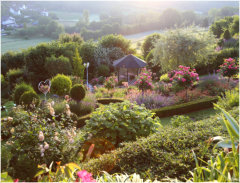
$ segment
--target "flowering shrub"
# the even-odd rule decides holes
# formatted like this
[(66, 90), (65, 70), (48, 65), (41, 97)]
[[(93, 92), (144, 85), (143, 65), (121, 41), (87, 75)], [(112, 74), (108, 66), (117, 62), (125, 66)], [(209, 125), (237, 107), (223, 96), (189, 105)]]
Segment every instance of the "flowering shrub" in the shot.
[(98, 78), (94, 78), (89, 82), (93, 85), (98, 85), (99, 83), (99, 79)]
[(228, 79), (229, 77), (228, 82), (232, 76), (237, 74), (239, 70), (239, 65), (237, 61), (237, 59), (229, 58), (227, 59), (225, 59), (223, 64), (219, 66), (220, 68), (220, 69), (216, 71), (220, 73), (225, 77), (228, 77)]
[(136, 82), (134, 83), (140, 90), (144, 91), (148, 89), (152, 89), (153, 85), (152, 83), (152, 79), (150, 70), (148, 70), (145, 68), (144, 68), (137, 78)]
[(10, 172), (12, 176), (24, 180), (30, 180), (36, 172), (37, 164), (42, 164), (44, 163), (48, 165), (53, 161), (60, 161), (65, 162), (74, 161), (79, 162), (81, 157), (77, 156), (82, 143), (85, 139), (84, 133), (78, 130), (74, 126), (75, 124), (72, 118), (65, 113), (61, 114), (61, 118), (57, 117), (51, 104), (48, 104), (48, 107), (44, 109), (33, 109), (30, 111), (25, 111), (20, 108), (15, 109), (13, 117), (8, 119), (6, 122), (2, 123), (2, 131), (6, 132), (7, 128), (9, 128), (8, 122), (12, 124), (10, 129), (11, 136), (7, 140), (6, 145), (10, 150), (8, 151), (14, 155), (10, 161), (14, 161), (14, 164), (10, 164), (11, 166), (8, 172)]
[(194, 82), (199, 80), (199, 78), (198, 74), (197, 74), (195, 69), (190, 69), (190, 67), (186, 67), (181, 65), (179, 66), (179, 70), (174, 70), (168, 73), (168, 75), (170, 79), (170, 81), (186, 88), (188, 88), (193, 85)]
[(109, 77), (105, 80), (104, 87), (108, 89), (108, 90), (112, 89), (116, 86), (118, 82), (116, 76), (111, 76)]
[(199, 80), (199, 78), (198, 74), (197, 74), (195, 69), (190, 69), (190, 67), (188, 67), (180, 65), (179, 68), (179, 70), (174, 70), (168, 73), (169, 79), (174, 84), (180, 85), (178, 86), (183, 87), (186, 89), (186, 100), (187, 98), (187, 89), (192, 86), (194, 82)]

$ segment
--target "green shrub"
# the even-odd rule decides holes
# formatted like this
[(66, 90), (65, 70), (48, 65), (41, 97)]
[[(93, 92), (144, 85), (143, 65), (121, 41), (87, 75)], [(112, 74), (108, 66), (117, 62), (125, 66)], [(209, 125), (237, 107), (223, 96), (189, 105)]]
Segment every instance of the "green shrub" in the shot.
[(93, 137), (100, 137), (104, 138), (108, 140), (112, 143), (116, 145), (124, 141), (136, 140), (136, 137), (145, 136), (149, 135), (152, 132), (160, 125), (158, 118), (153, 119), (153, 114), (143, 106), (140, 106), (136, 104), (133, 104), (128, 101), (123, 101), (125, 102), (107, 105), (103, 105), (96, 109), (91, 115), (90, 121), (87, 119), (85, 129), (92, 133)]
[(48, 72), (51, 77), (57, 75), (55, 74), (59, 74), (70, 75), (72, 71), (72, 67), (70, 62), (68, 58), (61, 55), (60, 57), (56, 57), (53, 55), (50, 56), (52, 57), (47, 57), (46, 60), (46, 62), (44, 66), (45, 68)]
[(10, 85), (10, 88), (14, 87), (14, 85), (23, 79), (23, 77), (24, 73), (22, 69), (10, 69), (7, 73), (7, 78)]
[(58, 75), (53, 78), (52, 77), (51, 84), (52, 82), (51, 87), (51, 92), (60, 96), (62, 96), (69, 93), (70, 89), (71, 89), (72, 83), (69, 77), (62, 74), (58, 74)]
[(3, 75), (1, 73), (1, 98), (8, 98), (9, 96), (9, 89), (8, 84)]
[(227, 40), (229, 40), (231, 37), (231, 35), (228, 29), (226, 29), (222, 35), (222, 39), (223, 38)]
[[(37, 169), (37, 165), (46, 164), (47, 168), (53, 161), (53, 168), (56, 169), (56, 161), (61, 161), (63, 165), (68, 162), (74, 162), (78, 163), (82, 159), (78, 154), (85, 139), (85, 132), (78, 130), (74, 128), (74, 120), (67, 115), (61, 114), (62, 117), (59, 119), (50, 115), (48, 110), (43, 109), (39, 108), (35, 108), (28, 111), (24, 111), (20, 112), (18, 109), (14, 111), (12, 124), (14, 129), (13, 135), (9, 138), (7, 143), (10, 147), (10, 152), (14, 155), (10, 161), (15, 163), (10, 163), (11, 173), (12, 176), (18, 178), (27, 182), (31, 181), (36, 173)], [(5, 130), (9, 129), (9, 126), (4, 125), (1, 130)], [(50, 146), (45, 148), (46, 143)], [(64, 124), (68, 123), (68, 125)]]
[(7, 87), (7, 83), (3, 75), (1, 73), (1, 87), (2, 89)]
[(96, 105), (96, 99), (94, 94), (88, 93), (84, 99), (85, 100), (83, 100), (79, 103), (71, 102), (70, 105), (70, 109), (71, 111), (79, 116), (83, 116), (90, 113), (95, 109)]
[(237, 106), (239, 106), (239, 90), (240, 89), (236, 88), (233, 90), (229, 90), (225, 92), (221, 98), (219, 95), (217, 104), (222, 108), (226, 110), (232, 109), (232, 107)]
[(168, 74), (165, 74), (160, 77), (160, 81), (164, 82), (168, 82), (166, 83), (170, 82), (170, 77), (169, 79)]
[(80, 102), (85, 97), (86, 93), (84, 86), (80, 84), (77, 84), (73, 86), (70, 91), (70, 95), (72, 99), (78, 102)]
[(53, 106), (54, 110), (56, 115), (60, 115), (62, 112), (63, 114), (66, 108), (66, 102), (62, 101), (63, 102), (55, 102), (55, 104)]
[(152, 180), (156, 179), (160, 181), (164, 179), (167, 176), (171, 178), (177, 178), (183, 181), (187, 181), (183, 178), (190, 178), (191, 174), (189, 173), (195, 166), (194, 158), (191, 150), (194, 150), (198, 157), (207, 160), (210, 156), (209, 151), (206, 152), (206, 145), (205, 141), (211, 137), (224, 134), (224, 131), (216, 115), (214, 117), (206, 119), (202, 121), (186, 123), (186, 124), (177, 128), (170, 126), (170, 125), (160, 129), (157, 133), (151, 135), (145, 138), (141, 138), (134, 142), (124, 143), (122, 147), (108, 154), (103, 155), (97, 159), (93, 159), (85, 163), (80, 164), (81, 168), (96, 175), (104, 170), (109, 172), (112, 174), (117, 172), (120, 173), (126, 173), (130, 174), (135, 173), (139, 174), (143, 178), (149, 177)]
[(98, 101), (97, 102), (101, 104), (107, 105), (111, 103), (117, 103), (125, 101), (123, 99), (113, 98), (100, 98), (96, 100)]
[(103, 65), (103, 64), (99, 66), (98, 69), (98, 76), (108, 77), (110, 74), (110, 70), (108, 66), (107, 65)]
[(171, 125), (174, 127), (178, 127), (184, 124), (184, 123), (188, 123), (192, 121), (189, 116), (180, 115), (176, 115), (172, 117), (171, 120)]
[(31, 85), (29, 85), (25, 83), (19, 83), (21, 84), (17, 84), (15, 87), (14, 92), (13, 96), (14, 94), (14, 101), (16, 104), (20, 104), (19, 100), (22, 94), (27, 91), (34, 91)]
[(187, 113), (197, 111), (199, 110), (208, 108), (213, 107), (213, 103), (217, 101), (218, 99), (218, 97), (205, 97), (205, 98), (193, 101), (186, 103), (175, 105), (164, 107), (158, 109), (154, 109), (152, 110), (155, 114), (156, 112), (156, 116), (161, 117), (166, 117), (174, 115), (178, 115)]
[(27, 91), (23, 93), (20, 98), (19, 101), (20, 104), (26, 105), (28, 106), (33, 103), (37, 106), (38, 106), (40, 98), (39, 97), (35, 91)]

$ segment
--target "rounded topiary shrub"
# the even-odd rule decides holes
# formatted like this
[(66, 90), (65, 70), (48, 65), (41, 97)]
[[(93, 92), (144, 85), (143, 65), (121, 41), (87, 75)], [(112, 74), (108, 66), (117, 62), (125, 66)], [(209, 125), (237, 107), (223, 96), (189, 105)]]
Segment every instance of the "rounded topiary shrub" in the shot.
[(19, 100), (22, 94), (27, 91), (34, 91), (33, 87), (32, 86), (27, 84), (23, 82), (24, 83), (17, 84), (15, 87), (13, 96), (14, 100), (14, 101), (16, 104), (20, 104)]
[(70, 95), (72, 99), (78, 102), (82, 100), (82, 98), (83, 100), (86, 94), (86, 92), (83, 85), (79, 84), (77, 84), (73, 86), (70, 91)]
[(20, 98), (19, 101), (20, 104), (27, 105), (27, 106), (33, 103), (37, 106), (39, 103), (39, 97), (35, 91), (27, 91), (23, 93)]
[(62, 96), (69, 93), (70, 90), (72, 86), (72, 82), (70, 78), (69, 77), (62, 74), (60, 74), (56, 75), (56, 76), (52, 78), (51, 83), (52, 83), (51, 86), (51, 92), (60, 96)]
[(134, 103), (130, 103), (129, 101), (125, 101), (121, 103), (112, 103), (108, 105), (98, 107), (91, 115), (91, 119), (86, 121), (86, 125), (85, 127), (87, 131), (91, 132), (94, 138), (102, 137), (106, 139), (117, 146), (120, 143), (124, 141), (129, 141), (136, 140), (136, 137), (144, 136), (148, 136), (152, 132), (158, 127), (161, 126), (158, 118), (152, 119), (154, 113), (147, 109), (143, 106), (140, 106)]

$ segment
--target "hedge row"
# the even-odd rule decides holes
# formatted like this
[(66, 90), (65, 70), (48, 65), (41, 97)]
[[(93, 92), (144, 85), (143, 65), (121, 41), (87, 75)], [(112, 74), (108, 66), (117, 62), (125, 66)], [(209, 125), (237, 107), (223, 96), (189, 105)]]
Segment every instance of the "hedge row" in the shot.
[(217, 101), (218, 99), (218, 97), (206, 97), (206, 98), (193, 101), (186, 103), (175, 105), (164, 107), (158, 109), (154, 109), (152, 110), (155, 114), (156, 112), (156, 116), (161, 117), (168, 117), (170, 116), (183, 114), (196, 111), (213, 107), (213, 103)]
[(97, 99), (97, 102), (101, 104), (107, 105), (111, 103), (115, 103), (122, 102), (125, 100), (118, 98), (99, 98), (101, 99)]
[[(206, 150), (206, 141), (211, 137), (221, 135), (221, 136), (227, 133), (223, 128), (218, 118), (218, 113), (214, 116), (197, 122), (187, 122), (182, 126), (175, 128), (170, 125), (163, 128), (156, 133), (145, 138), (141, 138), (134, 142), (124, 143), (121, 148), (116, 149), (110, 153), (101, 155), (99, 158), (90, 160), (81, 164), (80, 167), (96, 175), (102, 171), (107, 171), (110, 173), (126, 173), (131, 174), (136, 172), (143, 177), (149, 178), (152, 180), (156, 179), (161, 181), (167, 176), (171, 178), (177, 178), (182, 181), (186, 181), (184, 177), (188, 178), (192, 177), (188, 171), (192, 171), (196, 166), (192, 151), (193, 149), (198, 157), (206, 161), (211, 155), (211, 150)], [(238, 116), (238, 106), (229, 113), (234, 113), (233, 117)], [(213, 143), (211, 147), (213, 147)]]

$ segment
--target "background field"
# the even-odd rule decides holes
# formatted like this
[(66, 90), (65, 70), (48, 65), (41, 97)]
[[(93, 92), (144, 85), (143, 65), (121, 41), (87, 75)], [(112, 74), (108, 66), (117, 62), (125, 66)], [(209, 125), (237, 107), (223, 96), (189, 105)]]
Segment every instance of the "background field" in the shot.
[[(59, 19), (58, 21), (59, 23), (64, 25), (65, 26), (74, 26), (79, 20), (82, 16), (82, 13), (80, 12), (74, 12), (58, 11), (50, 11), (51, 13), (55, 13)], [(99, 21), (99, 15), (97, 14), (90, 14), (89, 16), (89, 20), (90, 22), (95, 21)]]
[[(49, 42), (53, 40), (54, 39), (41, 37), (39, 38), (32, 38), (28, 40), (6, 36), (2, 36), (1, 41), (1, 54), (2, 54), (8, 51), (21, 51), (21, 49), (25, 49), (32, 46), (36, 46), (38, 44), (44, 42)], [(136, 34), (129, 35), (125, 36), (124, 37), (130, 40), (131, 40), (133, 48), (135, 48), (136, 49), (138, 54), (141, 54), (141, 45), (146, 36), (156, 32), (157, 33), (162, 33), (163, 31), (156, 30), (154, 31), (149, 31)]]
[(35, 46), (40, 43), (45, 42), (49, 42), (53, 40), (54, 39), (48, 38), (43, 38), (45, 37), (38, 38), (34, 38), (27, 40), (18, 38), (14, 38), (6, 36), (2, 36), (1, 39), (1, 54), (2, 54), (8, 51), (22, 51), (20, 50), (25, 49), (32, 46)]

